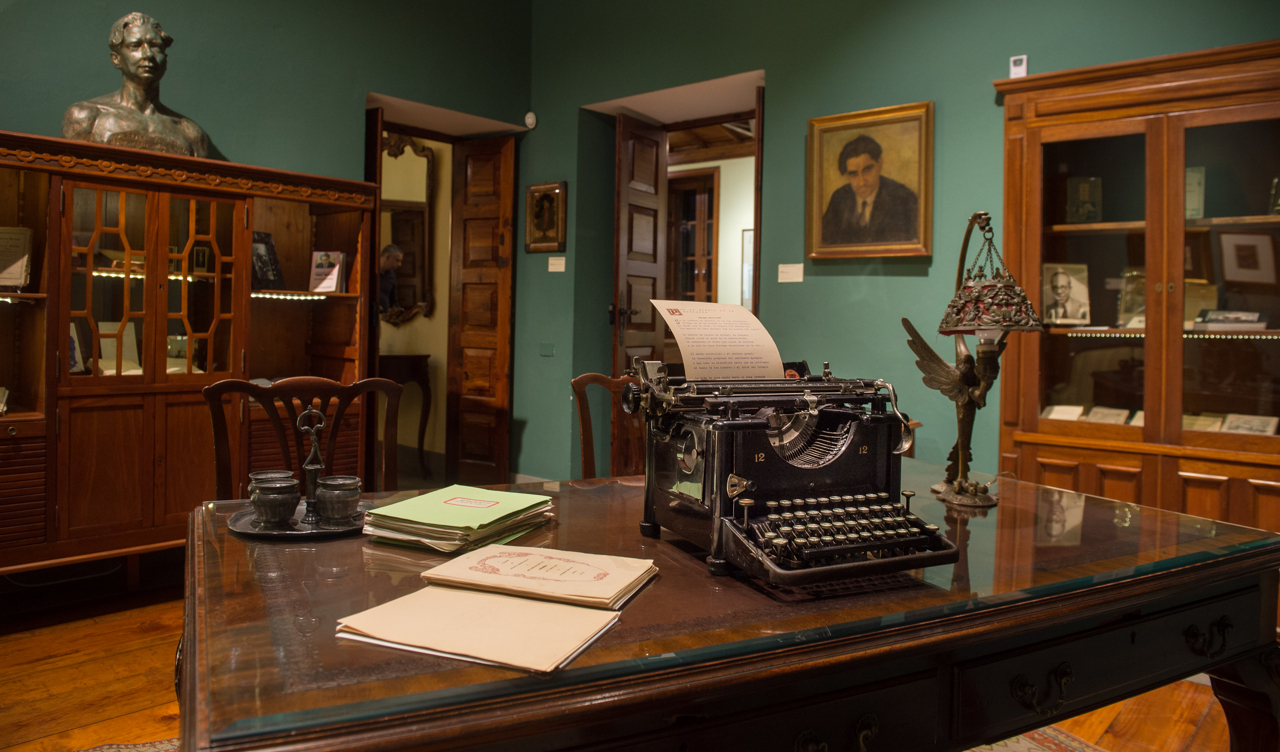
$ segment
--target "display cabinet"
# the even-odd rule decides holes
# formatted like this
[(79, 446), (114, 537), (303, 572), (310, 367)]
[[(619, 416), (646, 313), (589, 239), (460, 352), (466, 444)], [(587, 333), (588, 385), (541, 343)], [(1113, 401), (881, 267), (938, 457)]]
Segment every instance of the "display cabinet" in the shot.
[[(212, 430), (202, 387), (225, 378), (269, 379), (315, 374), (348, 383), (364, 377), (370, 325), (371, 224), (377, 193), (374, 185), (27, 135), (0, 133), (0, 244), (0, 273), (9, 255), (27, 253), (31, 270), (26, 284), (0, 288), (0, 338), (13, 346), (0, 347), (0, 386), (8, 390), (7, 411), (0, 419), (0, 572), (112, 555), (129, 554), (182, 544), (188, 511), (214, 496)], [(274, 435), (263, 436), (263, 410), (240, 397), (226, 405), (238, 478), (265, 465), (280, 467)], [(341, 470), (362, 475), (364, 410), (345, 418), (358, 424), (339, 434)], [(314, 291), (312, 265), (320, 253), (335, 261), (336, 282), (329, 291)]]
[(1268, 42), (996, 82), (1005, 114), (1005, 255), (1044, 319), (1044, 334), (1013, 338), (1006, 353), (1001, 396), (1001, 468), (1020, 479), (1280, 531), (1280, 292), (1276, 264), (1280, 228), (1280, 42)]

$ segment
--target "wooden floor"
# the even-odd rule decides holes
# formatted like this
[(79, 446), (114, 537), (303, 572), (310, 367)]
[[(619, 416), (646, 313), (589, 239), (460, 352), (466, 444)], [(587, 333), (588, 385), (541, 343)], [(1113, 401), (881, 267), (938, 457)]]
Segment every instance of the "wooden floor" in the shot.
[[(175, 600), (64, 623), (55, 623), (0, 638), (0, 752), (69, 752), (108, 743), (138, 743), (172, 738), (178, 735), (178, 710), (173, 688), (173, 660), (182, 620), (182, 601)], [(1225, 718), (1209, 687), (1185, 681), (1058, 724), (1063, 729), (1110, 752), (1227, 752), (1229, 747)]]

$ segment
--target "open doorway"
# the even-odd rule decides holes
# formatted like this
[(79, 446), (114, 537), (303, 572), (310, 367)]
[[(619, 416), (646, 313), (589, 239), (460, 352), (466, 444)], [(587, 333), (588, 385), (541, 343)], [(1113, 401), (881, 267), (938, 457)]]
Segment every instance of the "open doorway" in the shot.
[[(673, 362), (680, 357), (650, 301), (654, 299), (707, 300), (742, 304), (759, 310), (760, 187), (762, 178), (764, 71), (756, 71), (586, 106), (617, 118), (614, 304), (610, 305), (613, 331), (613, 376), (621, 375), (635, 358)], [(745, 196), (750, 218), (748, 223), (736, 209), (731, 227), (722, 194), (729, 174), (734, 176), (735, 196)], [(744, 185), (738, 178), (744, 167), (751, 178)]]
[[(512, 255), (514, 239), (500, 228), (509, 227), (514, 215), (514, 135), (526, 128), (382, 95), (367, 95), (366, 180), (380, 184), (380, 218), (376, 233), (375, 273), (382, 281), (370, 372), (405, 385), (398, 416), (398, 461), (400, 488), (429, 488), (455, 483), (508, 483), (511, 378)], [(400, 266), (381, 262), (394, 257)], [(394, 244), (397, 252), (384, 253)]]

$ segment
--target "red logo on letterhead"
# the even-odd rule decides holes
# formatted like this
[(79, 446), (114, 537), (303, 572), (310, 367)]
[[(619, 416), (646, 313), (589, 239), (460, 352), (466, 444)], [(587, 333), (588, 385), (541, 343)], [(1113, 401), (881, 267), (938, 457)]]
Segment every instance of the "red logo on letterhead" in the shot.
[(673, 308), (668, 308), (667, 310), (669, 314), (678, 316), (683, 314), (680, 310), (681, 309)]
[(500, 502), (495, 501), (471, 499), (463, 497), (456, 497), (442, 502), (442, 504), (459, 506), (471, 508), (488, 508), (496, 505)]

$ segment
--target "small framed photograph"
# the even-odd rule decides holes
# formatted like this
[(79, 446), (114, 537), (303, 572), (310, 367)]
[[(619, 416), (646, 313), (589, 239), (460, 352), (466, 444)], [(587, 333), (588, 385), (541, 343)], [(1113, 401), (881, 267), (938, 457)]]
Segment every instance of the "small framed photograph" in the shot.
[(526, 192), (526, 208), (525, 247), (527, 252), (562, 252), (566, 249), (567, 207), (567, 181), (530, 185)]
[(1224, 281), (1231, 282), (1264, 285), (1275, 285), (1277, 281), (1273, 239), (1270, 233), (1224, 233), (1219, 235), (1222, 251), (1223, 273)]
[(191, 251), (191, 271), (195, 273), (207, 273), (212, 271), (210, 267), (211, 262), (212, 252), (210, 248), (205, 246), (194, 246)]
[(1136, 317), (1145, 317), (1145, 287), (1146, 281), (1145, 268), (1137, 267), (1124, 268), (1122, 275), (1122, 281), (1116, 325), (1127, 328)]
[(931, 252), (933, 116), (933, 102), (916, 103), (810, 119), (808, 125), (806, 198), (806, 256), (810, 259), (907, 256), (929, 256)]
[(1226, 432), (1270, 436), (1275, 434), (1277, 428), (1280, 424), (1280, 417), (1237, 414), (1228, 414), (1223, 420), (1221, 431)]
[(1042, 309), (1044, 322), (1051, 324), (1082, 325), (1090, 325), (1090, 308), (1088, 278), (1088, 266), (1084, 264), (1044, 264), (1042, 270)]
[(251, 286), (253, 290), (280, 290), (286, 288), (271, 233), (262, 232), (254, 232), (252, 246), (252, 277)]

